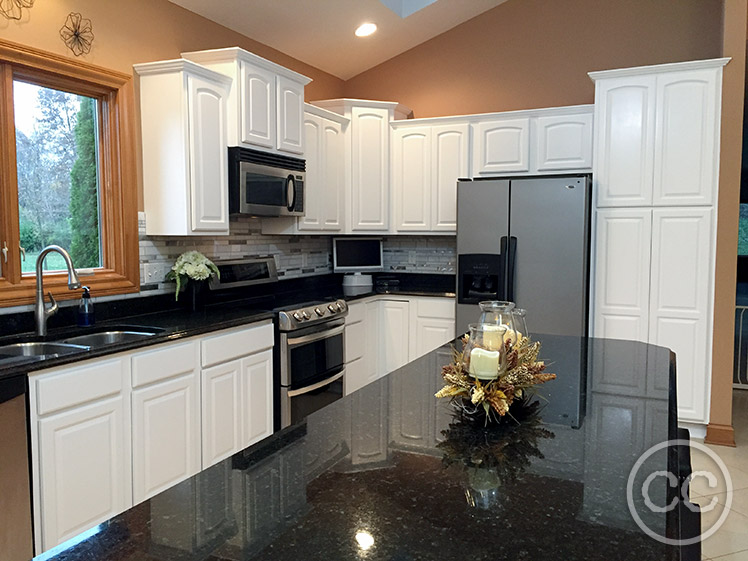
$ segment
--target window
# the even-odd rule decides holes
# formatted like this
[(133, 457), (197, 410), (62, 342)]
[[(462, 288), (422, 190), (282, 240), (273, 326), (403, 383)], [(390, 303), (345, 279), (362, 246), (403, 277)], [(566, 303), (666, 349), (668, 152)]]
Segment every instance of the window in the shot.
[[(132, 85), (130, 76), (0, 40), (0, 203), (0, 306), (30, 303), (34, 299), (36, 258), (43, 247), (54, 243), (68, 250), (77, 269), (88, 269), (82, 280), (97, 295), (138, 291), (139, 277), (135, 180), (131, 130), (132, 112)], [(62, 261), (53, 252), (44, 261), (45, 289), (62, 298), (78, 298), (79, 294), (68, 291)]]

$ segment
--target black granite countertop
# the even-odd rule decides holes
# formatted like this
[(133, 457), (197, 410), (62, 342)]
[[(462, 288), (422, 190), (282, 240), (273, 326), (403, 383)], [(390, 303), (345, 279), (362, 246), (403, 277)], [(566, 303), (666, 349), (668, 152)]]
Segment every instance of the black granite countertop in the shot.
[[(626, 498), (627, 480), (638, 458), (651, 447), (676, 436), (675, 358), (667, 349), (634, 342), (538, 336), (543, 343), (542, 355), (558, 378), (542, 386), (543, 406), (538, 417), (486, 431), (481, 427), (457, 421), (449, 404), (433, 395), (441, 385), (440, 366), (449, 362), (450, 348), (446, 345), (309, 416), (304, 422), (280, 432), (98, 526), (87, 538), (53, 557), (54, 561), (205, 560), (321, 561), (342, 560), (596, 560), (637, 561), (679, 559), (677, 549), (652, 539), (633, 521)], [(651, 531), (672, 536), (678, 533), (677, 511), (655, 513), (645, 509), (642, 498), (635, 494), (632, 504)], [(646, 476), (658, 470), (680, 470), (675, 452), (663, 450), (650, 456), (634, 478), (634, 489), (640, 489)], [(667, 504), (665, 478), (657, 478), (649, 488), (654, 504)]]
[[(272, 284), (228, 291), (208, 295), (206, 305), (196, 312), (189, 312), (183, 303), (175, 302), (172, 295), (164, 295), (122, 300), (95, 304), (97, 318), (101, 318), (92, 329), (75, 327), (74, 307), (63, 307), (57, 316), (50, 317), (48, 335), (42, 340), (53, 341), (79, 334), (111, 328), (149, 326), (160, 328), (164, 331), (145, 339), (93, 348), (89, 351), (33, 361), (18, 361), (0, 365), (0, 379), (23, 375), (39, 370), (148, 346), (265, 320), (275, 316), (270, 310), (282, 305), (292, 306), (296, 302), (324, 299), (345, 299), (349, 301), (377, 294), (373, 289), (370, 293), (353, 296), (344, 295), (342, 287), (342, 275), (323, 275), (282, 281)], [(412, 274), (400, 274), (382, 275), (386, 284), (402, 294), (434, 296), (454, 296), (449, 291), (456, 281), (454, 275)], [(37, 339), (33, 333), (33, 312), (0, 316), (0, 345)]]

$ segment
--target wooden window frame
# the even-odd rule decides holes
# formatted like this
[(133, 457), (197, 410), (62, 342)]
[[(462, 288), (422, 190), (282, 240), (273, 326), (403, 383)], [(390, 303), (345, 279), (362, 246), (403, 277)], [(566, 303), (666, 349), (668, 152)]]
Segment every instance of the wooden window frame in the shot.
[[(36, 275), (21, 274), (19, 221), (14, 112), (12, 89), (14, 78), (95, 98), (99, 101), (99, 119), (100, 223), (103, 264), (93, 275), (81, 277), (82, 284), (89, 286), (94, 296), (139, 292), (139, 258), (137, 216), (137, 187), (133, 129), (134, 112), (132, 76), (0, 39), (0, 163), (0, 244), (7, 242), (8, 253), (7, 264), (3, 258), (0, 282), (0, 307), (30, 304), (35, 298)], [(80, 292), (67, 290), (67, 273), (44, 273), (44, 289), (60, 300), (79, 298)]]

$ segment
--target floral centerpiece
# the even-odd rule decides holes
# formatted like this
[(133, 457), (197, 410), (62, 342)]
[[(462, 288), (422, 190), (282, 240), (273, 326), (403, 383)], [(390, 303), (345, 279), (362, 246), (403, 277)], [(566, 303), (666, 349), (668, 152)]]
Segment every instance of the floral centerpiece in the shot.
[(438, 398), (450, 398), (467, 417), (477, 418), (485, 416), (485, 423), (501, 420), (509, 411), (515, 399), (524, 398), (538, 385), (556, 378), (556, 374), (544, 373), (545, 363), (539, 360), (540, 343), (507, 326), (471, 324), (470, 333), (462, 338), (463, 351), (453, 350), (452, 362), (442, 367), (442, 374), (446, 385), (434, 395)]
[(181, 287), (192, 281), (202, 282), (214, 275), (220, 279), (220, 274), (216, 265), (201, 253), (197, 251), (187, 251), (179, 256), (171, 270), (166, 274), (166, 279), (176, 282), (175, 300), (178, 300)]

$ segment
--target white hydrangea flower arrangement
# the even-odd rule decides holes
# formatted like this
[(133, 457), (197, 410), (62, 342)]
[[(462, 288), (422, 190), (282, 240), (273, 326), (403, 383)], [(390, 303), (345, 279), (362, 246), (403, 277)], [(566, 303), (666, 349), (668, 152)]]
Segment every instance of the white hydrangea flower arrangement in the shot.
[(172, 280), (176, 282), (176, 287), (175, 300), (178, 300), (181, 287), (191, 280), (196, 281), (204, 281), (214, 275), (220, 279), (220, 274), (216, 265), (201, 253), (197, 251), (187, 251), (178, 257), (173, 267), (166, 275), (166, 280)]

